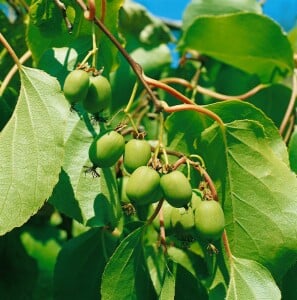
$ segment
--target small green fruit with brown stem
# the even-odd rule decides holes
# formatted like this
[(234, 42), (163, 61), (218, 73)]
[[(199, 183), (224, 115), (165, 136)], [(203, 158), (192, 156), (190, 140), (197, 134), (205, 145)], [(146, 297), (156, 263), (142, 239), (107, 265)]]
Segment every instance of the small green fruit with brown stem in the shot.
[(195, 219), (195, 227), (198, 232), (203, 237), (209, 240), (216, 240), (220, 238), (223, 232), (225, 225), (225, 221), (224, 214), (223, 210), (221, 206), (217, 201), (213, 200), (206, 200), (200, 202), (197, 206), (194, 213)]
[(94, 140), (89, 149), (89, 157), (94, 166), (94, 167), (98, 167), (102, 168), (109, 167), (113, 166), (119, 159), (122, 155), (124, 151), (125, 145), (125, 141), (123, 136), (119, 133), (115, 131), (110, 131), (100, 136)]
[(83, 100), (83, 106), (86, 111), (93, 114), (97, 113), (105, 109), (110, 105), (111, 101), (111, 97), (112, 93), (110, 84), (108, 80), (104, 77), (100, 75), (95, 77), (90, 77), (90, 82), (87, 94), (85, 98)]
[(134, 171), (130, 177), (127, 183), (126, 188), (126, 193), (128, 197), (134, 204), (138, 206), (145, 205), (159, 201), (162, 197), (162, 193), (160, 187), (160, 177), (158, 172), (152, 168), (147, 166), (141, 166)]
[(89, 83), (90, 82), (88, 73), (82, 70), (72, 70), (67, 76), (64, 83), (63, 90), (65, 97), (69, 102), (72, 105), (80, 101), (83, 101), (88, 93)]
[(149, 143), (145, 140), (132, 139), (125, 144), (125, 149), (123, 161), (125, 169), (130, 173), (131, 173), (138, 168), (138, 167), (147, 165), (147, 164), (151, 157), (151, 147)]
[(168, 203), (174, 207), (183, 207), (187, 205), (191, 199), (192, 195), (192, 189), (190, 184), (188, 180), (185, 175), (181, 172), (177, 170), (175, 170), (170, 173), (166, 174), (161, 177), (160, 184), (162, 190), (164, 194), (164, 198), (168, 201)]

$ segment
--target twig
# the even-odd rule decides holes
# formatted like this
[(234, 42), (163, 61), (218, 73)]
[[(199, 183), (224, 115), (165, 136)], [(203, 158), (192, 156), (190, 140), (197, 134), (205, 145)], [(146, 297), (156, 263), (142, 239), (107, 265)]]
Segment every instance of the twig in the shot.
[[(9, 84), (10, 81), (18, 70), (18, 66), (15, 64), (10, 70), (9, 72), (4, 79), (0, 87), (0, 96), (2, 96), (5, 90)], [(19, 60), (20, 63), (22, 64), (26, 61), (31, 57), (31, 53), (29, 49)]]
[(291, 96), (286, 112), (279, 129), (280, 134), (283, 135), (283, 134), (288, 123), (291, 115), (293, 111), (295, 105), (297, 93), (297, 80), (296, 78), (297, 74), (297, 70), (295, 69), (293, 74), (292, 83), (292, 91)]
[[(102, 22), (96, 17), (95, 16), (94, 21), (94, 22), (101, 30), (114, 45), (124, 57), (127, 61), (131, 67), (141, 83), (142, 83), (147, 92), (157, 107), (158, 105), (158, 100), (149, 86), (146, 82), (143, 76), (143, 72), (142, 68), (128, 53), (125, 49)], [(84, 0), (77, 0), (78, 5), (84, 10), (82, 11), (87, 11), (88, 7), (86, 5), (83, 1)]]
[(195, 87), (188, 81), (184, 79), (180, 78), (168, 77), (170, 78), (163, 78), (161, 81), (164, 83), (176, 83), (182, 85), (187, 88), (193, 89), (196, 88), (197, 92), (209, 96), (218, 100), (223, 100), (221, 101), (230, 100), (244, 100), (254, 95), (261, 90), (269, 86), (269, 84), (260, 84), (256, 86), (247, 92), (239, 95), (227, 95), (219, 93), (213, 91), (198, 85)]
[(168, 106), (168, 104), (166, 102), (162, 101), (160, 101), (160, 103), (165, 112), (171, 113), (175, 112), (182, 111), (192, 110), (206, 115), (214, 120), (218, 122), (218, 123), (222, 128), (224, 125), (224, 124), (222, 120), (218, 115), (207, 109), (201, 106), (199, 106), (195, 104), (183, 104), (172, 106)]

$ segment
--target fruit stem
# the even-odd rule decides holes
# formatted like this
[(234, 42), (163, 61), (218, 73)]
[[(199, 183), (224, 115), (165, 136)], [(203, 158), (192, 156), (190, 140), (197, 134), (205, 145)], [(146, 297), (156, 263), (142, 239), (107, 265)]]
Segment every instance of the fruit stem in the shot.
[(146, 222), (147, 225), (151, 224), (156, 217), (158, 215), (161, 208), (163, 204), (164, 200), (164, 198), (162, 198), (158, 203), (158, 204), (155, 210), (151, 216), (150, 216)]
[(92, 48), (93, 46), (92, 52), (93, 56), (92, 57), (92, 67), (96, 68), (96, 60), (97, 54), (96, 56), (98, 49), (96, 43), (95, 25), (92, 21)]
[(166, 236), (166, 233), (164, 223), (164, 219), (163, 206), (161, 206), (159, 213), (160, 232), (160, 243), (162, 246), (164, 254), (167, 254)]
[(138, 87), (138, 81), (136, 81), (133, 88), (130, 98), (126, 107), (124, 110), (124, 114), (125, 113), (127, 114), (129, 111), (132, 105), (135, 98)]
[(98, 49), (96, 48), (91, 50), (90, 50), (86, 56), (80, 64), (80, 66), (84, 66), (87, 62), (90, 57), (96, 53)]

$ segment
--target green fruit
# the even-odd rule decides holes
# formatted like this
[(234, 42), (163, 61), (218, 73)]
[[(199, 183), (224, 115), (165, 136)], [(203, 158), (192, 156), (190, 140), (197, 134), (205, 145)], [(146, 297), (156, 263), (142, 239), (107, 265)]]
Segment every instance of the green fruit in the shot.
[(88, 73), (82, 70), (75, 70), (71, 72), (70, 72), (66, 78), (64, 84), (63, 90), (66, 98), (69, 102), (71, 104), (84, 100), (88, 92), (89, 84), (89, 77)]
[(194, 214), (192, 209), (190, 208), (186, 209), (182, 207), (183, 208), (173, 208), (171, 214), (171, 224), (173, 228), (179, 232), (185, 232), (189, 231), (194, 228), (195, 225), (194, 220)]
[(125, 141), (122, 135), (115, 131), (110, 131), (100, 136), (94, 140), (89, 149), (89, 157), (94, 166), (102, 168), (106, 167), (110, 167), (114, 165), (119, 159), (123, 153), (125, 145)]
[(192, 191), (190, 183), (182, 172), (176, 170), (172, 172), (162, 176), (160, 181), (160, 185), (163, 192), (165, 198), (168, 202), (168, 203), (174, 207), (182, 207), (186, 205), (191, 199), (192, 195)]
[(126, 192), (129, 199), (137, 205), (144, 205), (159, 201), (162, 197), (162, 193), (160, 187), (160, 177), (158, 172), (151, 168), (147, 166), (141, 166), (134, 171), (130, 177), (127, 183), (126, 188)]
[(194, 214), (195, 218), (195, 227), (198, 232), (205, 238), (211, 240), (215, 240), (220, 238), (224, 229), (225, 225), (225, 221), (224, 214), (223, 210), (221, 206), (217, 201), (213, 200), (208, 200), (210, 201), (205, 200), (200, 202), (197, 206)]
[(99, 75), (99, 76), (94, 77), (90, 77), (90, 82), (87, 94), (85, 98), (83, 100), (83, 106), (86, 111), (90, 113), (97, 113), (105, 109), (110, 105), (111, 101), (111, 95), (112, 93), (110, 84), (108, 80), (104, 77)]
[(123, 160), (125, 169), (130, 173), (131, 173), (138, 168), (138, 167), (147, 165), (147, 164), (151, 157), (151, 147), (149, 143), (145, 140), (143, 140), (131, 139), (125, 146), (124, 158)]

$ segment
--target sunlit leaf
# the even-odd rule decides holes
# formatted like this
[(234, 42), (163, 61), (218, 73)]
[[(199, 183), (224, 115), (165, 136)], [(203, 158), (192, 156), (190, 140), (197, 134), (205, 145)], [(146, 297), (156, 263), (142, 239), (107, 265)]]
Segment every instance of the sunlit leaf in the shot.
[(266, 299), (281, 299), (281, 295), (279, 289), (274, 281), (273, 277), (271, 275), (268, 270), (258, 263), (254, 261), (250, 260), (237, 258), (233, 256), (232, 258), (231, 267), (230, 277), (231, 277), (226, 299), (228, 300), (239, 299), (253, 299), (257, 300)]
[(49, 198), (56, 183), (60, 172), (64, 154), (64, 137), (67, 114), (69, 113), (69, 107), (60, 90), (60, 86), (56, 80), (40, 70), (23, 67), (20, 72), (22, 85), (18, 102), (15, 110), (11, 118), (0, 134), (0, 234), (3, 234), (15, 227), (23, 224), (39, 209), (47, 198)]

